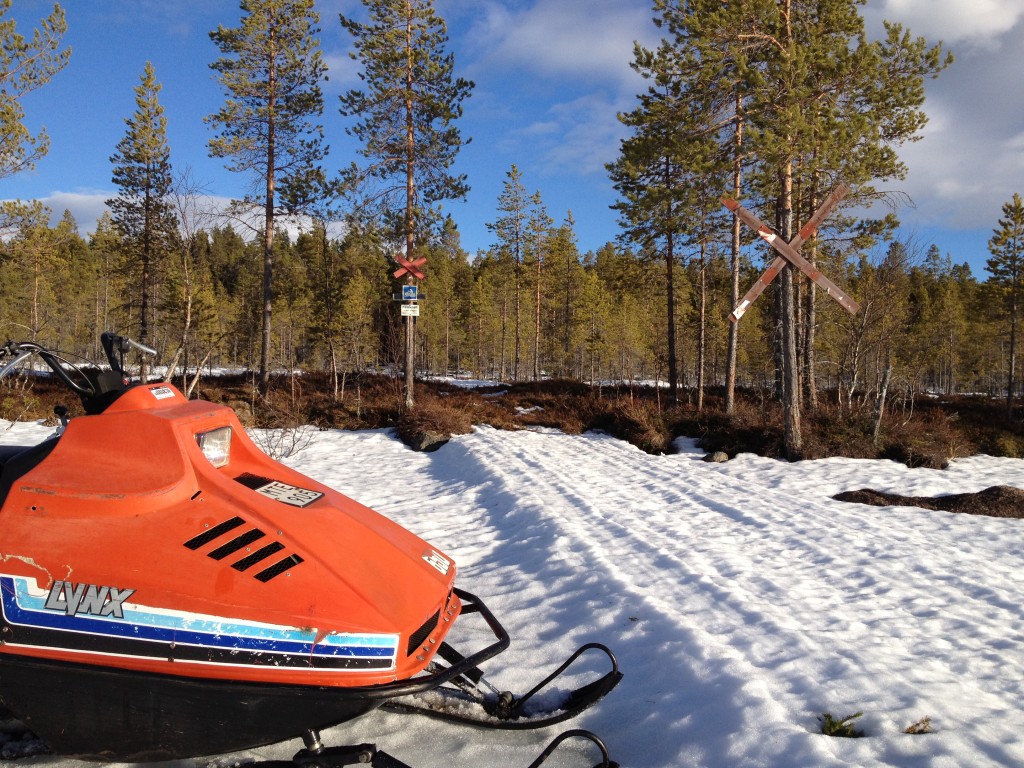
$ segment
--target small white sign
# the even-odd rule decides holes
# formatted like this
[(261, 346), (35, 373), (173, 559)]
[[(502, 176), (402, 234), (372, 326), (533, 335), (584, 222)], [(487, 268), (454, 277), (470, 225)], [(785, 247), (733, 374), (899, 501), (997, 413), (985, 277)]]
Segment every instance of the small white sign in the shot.
[(401, 304), (401, 316), (405, 317), (410, 316), (414, 317), (418, 317), (420, 313), (418, 304)]

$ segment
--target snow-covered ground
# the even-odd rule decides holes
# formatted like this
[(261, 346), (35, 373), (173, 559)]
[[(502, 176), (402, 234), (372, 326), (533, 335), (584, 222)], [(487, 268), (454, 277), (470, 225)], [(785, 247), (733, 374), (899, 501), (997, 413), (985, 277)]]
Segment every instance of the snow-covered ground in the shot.
[[(791, 464), (745, 454), (723, 464), (707, 464), (689, 441), (680, 441), (676, 455), (652, 456), (604, 434), (569, 436), (553, 431), (502, 432), (483, 426), (428, 455), (410, 452), (389, 431), (314, 432), (309, 445), (285, 462), (396, 519), (453, 557), (460, 568), (459, 584), (483, 598), (513, 636), (512, 648), (485, 668), (498, 687), (523, 691), (584, 641), (600, 641), (614, 648), (626, 677), (616, 690), (572, 724), (598, 733), (623, 767), (698, 766), (710, 768), (828, 766), (974, 767), (1024, 765), (1024, 546), (1024, 521), (847, 504), (829, 498), (839, 491), (869, 487), (913, 496), (975, 491), (994, 485), (1024, 486), (1024, 461), (979, 456), (955, 461), (948, 470), (911, 469), (885, 461), (833, 459)], [(525, 767), (558, 731), (493, 733), (381, 711), (323, 733), (326, 744), (372, 742), (416, 768)], [(819, 734), (817, 716), (827, 712), (838, 718), (861, 710), (866, 739), (838, 739)], [(288, 759), (300, 745), (297, 741), (212, 761), (220, 768), (258, 759)], [(581, 748), (556, 755), (545, 765), (590, 768), (597, 756)], [(0, 441), (18, 442), (46, 435), (44, 427), (16, 424)], [(54, 756), (19, 759), (17, 766), (78, 766)], [(908, 736), (903, 730), (927, 715), (934, 732)]]

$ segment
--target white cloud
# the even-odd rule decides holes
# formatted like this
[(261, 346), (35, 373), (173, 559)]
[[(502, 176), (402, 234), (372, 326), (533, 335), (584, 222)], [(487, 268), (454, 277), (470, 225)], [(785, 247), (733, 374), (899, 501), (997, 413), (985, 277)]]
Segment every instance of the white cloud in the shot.
[(968, 42), (986, 46), (993, 44), (995, 38), (1010, 31), (1024, 16), (1024, 2), (1020, 0), (870, 0), (869, 5), (874, 13), (880, 13), (884, 18), (902, 23), (914, 33), (936, 40), (943, 40), (948, 43)]
[(877, 35), (883, 17), (904, 24), (912, 34), (925, 36), (930, 42), (941, 42), (956, 55), (956, 62), (934, 80), (926, 82), (927, 99), (923, 107), (930, 119), (920, 141), (903, 146), (899, 153), (910, 169), (906, 181), (889, 184), (911, 195), (917, 209), (900, 211), (901, 217), (920, 225), (982, 231), (994, 225), (1001, 206), (1022, 184), (1021, 171), (1024, 166), (1024, 93), (1017, 82), (1024, 67), (1024, 49), (1018, 43), (1024, 22), (1024, 0), (869, 0), (864, 13), (870, 30)]
[(325, 93), (339, 94), (353, 87), (359, 87), (361, 82), (359, 78), (360, 67), (358, 63), (349, 56), (347, 50), (337, 50), (323, 53), (323, 61), (327, 68), (328, 81), (324, 88)]
[[(36, 199), (51, 210), (51, 226), (62, 220), (65, 211), (69, 211), (74, 219), (82, 235), (87, 237), (95, 232), (97, 222), (108, 209), (105, 201), (118, 195), (116, 190), (81, 189), (74, 191), (64, 191), (58, 190)], [(231, 199), (221, 196), (201, 194), (196, 197), (191, 215), (198, 215), (205, 219), (197, 224), (205, 228), (229, 225), (236, 229), (245, 237), (251, 236), (249, 229), (244, 225), (223, 215), (231, 203)], [(302, 228), (302, 222), (283, 221), (283, 225), (294, 237)]]
[(1006, 148), (1011, 151), (1017, 153), (1022, 153), (1018, 161), (1018, 166), (1024, 165), (1024, 131), (1013, 136), (1006, 141)]
[(65, 211), (70, 211), (83, 235), (91, 233), (95, 230), (97, 221), (107, 209), (105, 201), (115, 196), (116, 192), (97, 190), (84, 190), (68, 192), (58, 190), (39, 200), (52, 211), (52, 221), (55, 223), (61, 219)]
[(477, 68), (503, 67), (508, 75), (519, 71), (556, 79), (568, 77), (588, 83), (616, 84), (620, 88), (635, 89), (638, 78), (628, 66), (633, 57), (633, 44), (638, 39), (651, 46), (655, 41), (652, 12), (648, 4), (610, 0), (538, 0), (532, 4), (519, 8), (510, 8), (505, 4), (490, 2), (474, 3), (475, 13), (465, 42), (473, 47)]
[(559, 142), (548, 149), (544, 154), (553, 171), (571, 170), (580, 174), (591, 174), (606, 175), (605, 164), (615, 159), (619, 149), (619, 141), (628, 133), (616, 116), (624, 105), (611, 103), (607, 98), (599, 94), (589, 94), (572, 101), (553, 106), (552, 114), (559, 118), (565, 128)]

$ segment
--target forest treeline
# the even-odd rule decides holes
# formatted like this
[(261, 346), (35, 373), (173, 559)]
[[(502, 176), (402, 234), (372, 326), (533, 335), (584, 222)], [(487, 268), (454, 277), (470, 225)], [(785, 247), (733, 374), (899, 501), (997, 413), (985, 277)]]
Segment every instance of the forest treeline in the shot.
[[(557, 225), (538, 215), (518, 259), (502, 247), (471, 256), (460, 245), (457, 229), (451, 221), (421, 253), (427, 257), (414, 350), (417, 374), (520, 381), (565, 377), (586, 382), (664, 380), (666, 371), (665, 271), (660, 261), (611, 242), (594, 252), (579, 253), (571, 218)], [(819, 307), (817, 381), (822, 391), (853, 409), (874, 402), (888, 361), (893, 367), (890, 396), (910, 398), (922, 392), (1004, 394), (1008, 359), (1005, 288), (991, 280), (982, 282), (938, 249), (894, 243), (881, 252), (823, 265), (863, 306), (852, 316), (837, 305)], [(322, 223), (298, 234), (278, 231), (274, 247), (273, 365), (277, 371), (318, 370), (337, 374), (339, 396), (346, 372), (401, 370), (404, 343), (393, 261), (386, 243), (355, 228), (333, 238)], [(104, 328), (131, 331), (139, 326), (139, 264), (107, 214), (83, 237), (69, 213), (54, 227), (42, 205), (4, 242), (0, 276), (0, 321), (10, 337), (36, 340), (87, 358), (102, 359), (97, 337)], [(174, 365), (179, 380), (186, 369), (252, 369), (259, 360), (262, 244), (244, 239), (226, 222), (194, 231), (152, 267), (150, 343), (160, 353), (155, 365)], [(730, 304), (730, 269), (724, 253), (711, 251), (707, 259), (685, 258), (674, 276), (679, 303), (676, 321), (682, 382), (688, 388), (723, 385)], [(776, 385), (770, 302), (756, 302), (739, 323), (738, 385), (770, 392)], [(751, 283), (762, 268), (763, 250), (750, 248), (742, 279)], [(699, 376), (696, 328), (703, 313), (706, 327), (705, 372)]]

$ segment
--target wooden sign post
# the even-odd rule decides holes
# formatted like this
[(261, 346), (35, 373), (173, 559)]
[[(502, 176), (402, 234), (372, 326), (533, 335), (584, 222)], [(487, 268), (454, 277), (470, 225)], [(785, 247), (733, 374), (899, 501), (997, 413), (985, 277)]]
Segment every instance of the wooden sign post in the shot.
[(422, 280), (425, 276), (421, 268), (427, 261), (426, 257), (415, 258), (407, 257), (397, 253), (394, 257), (400, 267), (392, 274), (397, 280), (406, 275), (406, 284), (403, 288), (403, 294), (402, 315), (405, 320), (405, 376), (406, 390), (405, 405), (407, 409), (411, 409), (414, 404), (413, 390), (414, 386), (414, 347), (415, 319), (419, 316), (418, 292), (414, 280)]

